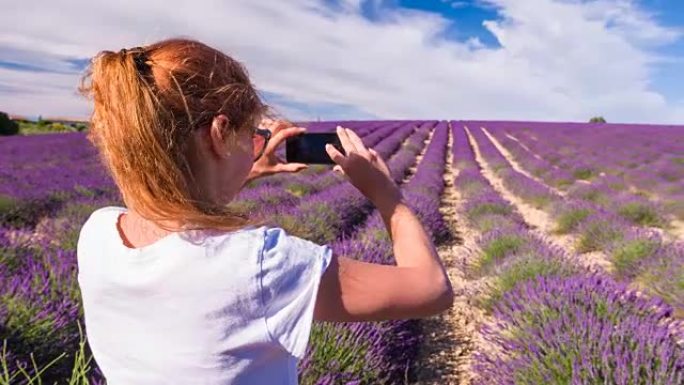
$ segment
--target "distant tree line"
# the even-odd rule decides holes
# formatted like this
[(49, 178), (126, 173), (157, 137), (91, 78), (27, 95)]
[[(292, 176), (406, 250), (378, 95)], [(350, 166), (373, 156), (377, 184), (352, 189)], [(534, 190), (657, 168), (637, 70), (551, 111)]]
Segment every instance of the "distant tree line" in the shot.
[[(70, 132), (83, 131), (87, 129), (88, 125), (83, 122), (71, 122), (67, 123), (61, 122), (55, 122), (48, 120), (44, 120), (39, 116), (38, 121), (34, 122), (21, 119), (16, 121), (11, 119), (7, 113), (0, 111), (0, 135), (15, 135), (20, 133), (24, 134), (54, 132)], [(594, 116), (588, 121), (591, 123), (606, 123), (606, 120), (601, 116)]]
[(0, 135), (32, 134), (37, 133), (68, 132), (77, 132), (86, 130), (88, 127), (87, 123), (81, 122), (51, 121), (42, 119), (41, 115), (36, 122), (23, 119), (12, 120), (7, 113), (0, 111)]

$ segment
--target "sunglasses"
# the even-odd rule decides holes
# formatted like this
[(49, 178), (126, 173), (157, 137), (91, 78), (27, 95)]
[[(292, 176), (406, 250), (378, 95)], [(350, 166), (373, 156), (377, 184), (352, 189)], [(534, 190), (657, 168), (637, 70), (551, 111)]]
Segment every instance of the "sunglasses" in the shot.
[(271, 131), (265, 129), (255, 128), (255, 131), (253, 135), (254, 153), (254, 161), (259, 160), (263, 154), (266, 148), (271, 137)]

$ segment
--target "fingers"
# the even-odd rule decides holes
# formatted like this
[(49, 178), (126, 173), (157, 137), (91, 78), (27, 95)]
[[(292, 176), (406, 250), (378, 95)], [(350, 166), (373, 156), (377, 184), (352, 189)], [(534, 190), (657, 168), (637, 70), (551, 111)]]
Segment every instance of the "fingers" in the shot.
[(288, 126), (287, 122), (282, 120), (278, 120), (265, 117), (263, 117), (258, 125), (264, 128), (268, 129), (273, 132), (283, 127), (284, 127)]
[(367, 157), (370, 155), (367, 149), (358, 135), (350, 129), (345, 128), (348, 137), (352, 143), (355, 147), (357, 152), (359, 152), (362, 156), (366, 156)]
[(378, 153), (377, 153), (375, 149), (371, 148), (369, 148), (369, 151), (373, 159), (381, 158)]
[(276, 165), (274, 171), (279, 172), (297, 172), (304, 169), (308, 168), (308, 165), (300, 163), (281, 163), (277, 165)]
[(330, 144), (326, 144), (325, 149), (327, 153), (330, 157), (336, 164), (341, 166), (344, 162), (345, 158), (345, 156), (341, 153), (333, 146)]
[(390, 172), (389, 168), (386, 164), (384, 159), (378, 154), (376, 150), (371, 148), (369, 151), (371, 155), (371, 160), (385, 175), (390, 176)]
[(306, 131), (306, 128), (300, 127), (292, 127), (280, 130), (276, 133), (273, 136), (269, 142), (264, 152), (268, 154), (274, 152), (277, 147), (284, 141), (288, 138), (291, 137), (302, 134)]
[(275, 122), (273, 119), (266, 117), (262, 117), (260, 122), (259, 125), (265, 127), (269, 127)]
[(384, 166), (386, 166), (385, 161), (382, 156), (379, 155), (376, 150), (371, 148), (369, 151), (371, 155), (371, 159), (372, 161)]
[(277, 120), (272, 123), (272, 128), (273, 126), (272, 132), (274, 135), (278, 133), (283, 129), (293, 127), (292, 124), (286, 121), (282, 120)]
[(347, 154), (351, 153), (356, 151), (356, 147), (352, 142), (346, 130), (340, 126), (337, 126), (336, 131), (342, 145), (342, 146)]

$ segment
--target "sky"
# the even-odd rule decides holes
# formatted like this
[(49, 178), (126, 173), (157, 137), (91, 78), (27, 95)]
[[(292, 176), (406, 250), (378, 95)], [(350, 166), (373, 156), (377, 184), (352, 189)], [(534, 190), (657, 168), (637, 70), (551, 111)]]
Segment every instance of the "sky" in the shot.
[(451, 119), (585, 121), (598, 114), (610, 122), (684, 123), (684, 0), (287, 0), (129, 0), (115, 1), (76, 0), (3, 2), (0, 18), (0, 111), (27, 116), (62, 116), (87, 119), (92, 110), (92, 102), (77, 94), (78, 82), (91, 58), (101, 51), (140, 46), (171, 37), (195, 38), (243, 62), (264, 100), (284, 116), (293, 120), (394, 119)]

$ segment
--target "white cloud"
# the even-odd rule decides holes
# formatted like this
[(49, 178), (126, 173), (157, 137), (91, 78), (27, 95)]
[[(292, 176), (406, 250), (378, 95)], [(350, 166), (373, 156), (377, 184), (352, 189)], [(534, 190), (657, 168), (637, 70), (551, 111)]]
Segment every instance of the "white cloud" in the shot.
[(450, 1), (442, 0), (442, 2), (448, 2), (452, 8), (457, 9), (465, 8), (471, 5), (466, 1)]
[(583, 7), (583, 15), (589, 19), (600, 20), (610, 26), (609, 29), (617, 31), (624, 37), (628, 39), (632, 44), (649, 46), (650, 45), (661, 45), (673, 42), (681, 38), (683, 32), (682, 28), (664, 28), (653, 21), (653, 15), (646, 11), (638, 9), (633, 1), (625, 0), (601, 0), (587, 3)]
[[(450, 21), (437, 14), (394, 8), (382, 9), (380, 20), (371, 21), (361, 16), (360, 1), (348, 0), (333, 9), (313, 0), (269, 1), (160, 1), (125, 1), (100, 6), (84, 0), (44, 4), (40, 7), (16, 5), (0, 14), (0, 56), (11, 50), (24, 61), (65, 69), (60, 59), (92, 57), (100, 50), (135, 46), (178, 35), (196, 38), (220, 49), (244, 62), (258, 87), (293, 102), (322, 106), (327, 103), (383, 118), (448, 118), (582, 120), (599, 113), (611, 121), (684, 122), (684, 103), (668, 100), (651, 88), (650, 79), (654, 67), (662, 58), (648, 50), (680, 39), (680, 31), (659, 26), (651, 16), (628, 1), (485, 0), (486, 4), (499, 10), (501, 18), (483, 24), (500, 41), (500, 48), (485, 48), (476, 36), (459, 43), (442, 37)], [(0, 74), (0, 107), (13, 113), (31, 114), (83, 115), (88, 109), (87, 101), (69, 93), (69, 86), (75, 91), (79, 74), (68, 75), (1, 69)], [(4, 84), (32, 91), (15, 96), (1, 92)], [(293, 118), (316, 118), (309, 112), (304, 113), (283, 105)]]

